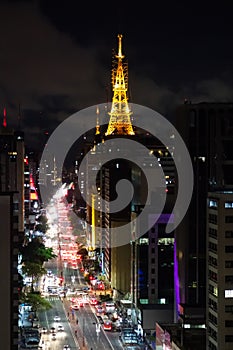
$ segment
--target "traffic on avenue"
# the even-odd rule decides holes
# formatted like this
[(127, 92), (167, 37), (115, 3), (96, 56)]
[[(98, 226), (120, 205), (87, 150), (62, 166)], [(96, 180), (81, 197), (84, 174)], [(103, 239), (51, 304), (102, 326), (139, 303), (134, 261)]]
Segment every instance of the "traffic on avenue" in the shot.
[[(30, 304), (22, 303), (19, 309), (19, 322), (20, 334), (19, 349), (68, 350), (79, 349), (86, 350), (113, 350), (128, 349), (132, 350), (145, 349), (141, 335), (134, 331), (124, 311), (113, 301), (111, 293), (101, 280), (92, 284), (87, 282), (85, 276), (87, 272), (83, 264), (83, 258), (81, 254), (77, 254), (77, 237), (74, 232), (69, 216), (70, 207), (62, 197), (63, 193), (59, 192), (52, 200), (46, 209), (49, 228), (44, 238), (46, 247), (52, 247), (56, 257), (45, 263), (46, 273), (40, 278), (36, 287), (41, 296), (50, 303), (51, 307), (46, 310), (41, 310), (35, 313)], [(80, 228), (82, 224), (80, 219)]]

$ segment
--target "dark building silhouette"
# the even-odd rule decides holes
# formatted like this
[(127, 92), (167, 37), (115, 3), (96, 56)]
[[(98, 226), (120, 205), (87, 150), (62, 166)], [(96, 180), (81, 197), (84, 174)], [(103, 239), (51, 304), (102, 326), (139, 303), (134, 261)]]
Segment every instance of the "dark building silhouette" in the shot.
[(19, 244), (23, 244), (20, 240), (18, 227), (19, 215), (19, 198), (18, 193), (7, 191), (9, 192), (0, 192), (0, 205), (1, 217), (0, 221), (1, 227), (1, 234), (0, 243), (1, 247), (0, 262), (0, 272), (4, 282), (1, 287), (2, 315), (4, 315), (4, 319), (1, 323), (1, 338), (5, 348), (14, 350), (18, 349), (18, 321), (19, 313), (18, 308), (19, 299), (18, 266), (18, 252)]
[[(203, 323), (206, 315), (208, 324), (210, 316), (206, 309), (211, 301), (211, 297), (205, 297), (209, 293), (206, 289), (210, 278), (209, 271), (210, 269), (205, 267), (209, 264), (206, 258), (209, 248), (206, 243), (206, 237), (208, 237), (208, 245), (210, 240), (207, 230), (207, 204), (208, 192), (214, 192), (218, 190), (227, 191), (233, 188), (233, 103), (200, 103), (196, 104), (186, 103), (177, 108), (175, 125), (185, 142), (190, 154), (193, 163), (194, 179), (194, 188), (193, 195), (190, 206), (184, 219), (176, 230), (177, 250), (177, 258), (179, 266), (179, 295), (182, 308), (180, 309), (181, 317), (188, 319), (189, 307), (196, 306), (199, 310), (196, 317), (196, 323)], [(208, 349), (218, 349), (217, 345), (209, 342)], [(221, 344), (221, 349), (229, 349), (232, 347), (225, 347)], [(214, 314), (217, 318), (217, 309)], [(232, 328), (230, 333), (233, 335)]]
[(4, 282), (1, 288), (2, 312), (4, 319), (1, 326), (2, 342), (6, 348), (14, 350), (18, 349), (18, 304), (19, 300), (18, 291), (18, 254), (19, 244), (22, 244), (24, 236), (24, 220), (25, 216), (24, 207), (24, 140), (22, 132), (11, 129), (7, 127), (5, 111), (4, 109), (4, 118), (2, 127), (0, 129), (0, 210), (1, 214), (0, 216), (1, 238), (0, 242), (1, 248), (1, 258), (0, 269)]

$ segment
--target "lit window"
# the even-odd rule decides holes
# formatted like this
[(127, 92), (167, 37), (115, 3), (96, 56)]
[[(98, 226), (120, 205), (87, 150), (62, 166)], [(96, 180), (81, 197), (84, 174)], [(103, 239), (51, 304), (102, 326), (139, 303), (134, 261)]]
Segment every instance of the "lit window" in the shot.
[(218, 204), (216, 200), (209, 199), (209, 208), (217, 208), (218, 206)]
[(233, 208), (233, 202), (225, 202), (225, 208)]
[(139, 240), (139, 244), (144, 245), (148, 245), (148, 240), (149, 242), (148, 238), (140, 238)]
[(233, 298), (233, 290), (225, 290), (225, 298)]
[(164, 298), (160, 298), (158, 301), (159, 304), (166, 304), (166, 299)]

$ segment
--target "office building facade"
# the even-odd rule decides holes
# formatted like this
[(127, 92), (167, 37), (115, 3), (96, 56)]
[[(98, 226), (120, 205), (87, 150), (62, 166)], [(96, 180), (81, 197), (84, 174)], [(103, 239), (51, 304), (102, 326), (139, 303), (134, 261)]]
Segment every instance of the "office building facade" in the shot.
[(230, 103), (200, 103), (196, 104), (185, 102), (184, 104), (177, 107), (176, 113), (175, 126), (186, 144), (193, 164), (194, 178), (194, 186), (192, 199), (186, 215), (176, 230), (177, 252), (177, 258), (179, 269), (179, 294), (181, 303), (189, 305), (198, 305), (203, 307), (203, 314), (205, 313), (206, 297), (206, 283), (207, 279), (206, 272), (203, 266), (206, 266), (206, 203), (208, 191), (219, 189), (232, 188), (233, 160), (232, 148), (233, 142), (232, 124), (233, 122), (233, 105)]
[(1, 265), (0, 263), (1, 276), (4, 276), (4, 282), (1, 288), (1, 297), (3, 301), (2, 310), (4, 321), (2, 324), (2, 333), (3, 337), (1, 340), (5, 347), (13, 350), (18, 348), (18, 305), (19, 301), (18, 280), (18, 254), (19, 244), (23, 244), (24, 235), (25, 213), (24, 200), (25, 196), (24, 187), (24, 136), (22, 132), (13, 130), (7, 126), (5, 113), (2, 127), (0, 129), (0, 213), (1, 239), (0, 243), (2, 248), (1, 253)]
[(207, 211), (207, 293), (207, 298), (206, 302), (207, 306), (206, 318), (207, 330), (207, 344), (206, 348), (212, 350), (230, 350), (233, 346), (233, 191), (226, 191), (208, 192)]

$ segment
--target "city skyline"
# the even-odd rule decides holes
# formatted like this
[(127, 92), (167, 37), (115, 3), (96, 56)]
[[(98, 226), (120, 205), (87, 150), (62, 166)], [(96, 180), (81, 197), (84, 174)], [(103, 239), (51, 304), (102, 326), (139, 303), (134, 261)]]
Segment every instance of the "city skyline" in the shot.
[[(145, 3), (143, 7), (131, 6), (125, 3), (123, 8), (116, 6), (113, 11), (104, 4), (93, 4), (92, 10), (84, 3), (77, 5), (71, 0), (66, 6), (62, 2), (28, 1), (3, 1), (0, 5), (2, 16), (0, 36), (1, 47), (0, 66), (1, 115), (3, 116), (3, 107), (7, 108), (7, 124), (16, 128), (19, 124), (25, 133), (26, 143), (33, 147), (42, 148), (47, 137), (41, 138), (42, 134), (51, 134), (56, 127), (72, 113), (95, 104), (111, 101), (110, 70), (111, 72), (111, 50), (116, 47), (118, 32), (122, 33), (124, 38), (123, 49), (129, 63), (129, 92), (130, 102), (144, 105), (154, 109), (171, 119), (175, 107), (186, 99), (195, 102), (228, 102), (232, 100), (232, 64), (233, 52), (231, 43), (232, 31), (230, 24), (231, 5), (224, 4), (217, 8), (208, 2), (200, 7), (189, 3), (189, 9), (185, 3), (163, 5), (158, 3), (156, 10), (151, 9), (151, 5)], [(21, 114), (20, 121), (17, 115)]]
[[(233, 234), (233, 194), (232, 190), (233, 158), (233, 107), (231, 87), (231, 50), (227, 50), (229, 22), (221, 17), (227, 9), (204, 6), (200, 9), (191, 4), (188, 12), (181, 4), (166, 8), (158, 4), (157, 16), (145, 6), (138, 8), (116, 4), (115, 11), (106, 9), (102, 13), (108, 20), (96, 26), (103, 5), (94, 4), (89, 14), (86, 4), (68, 3), (18, 0), (3, 2), (3, 25), (6, 35), (0, 32), (0, 44), (8, 43), (0, 56), (2, 100), (9, 98), (4, 104), (1, 130), (0, 175), (0, 203), (3, 214), (1, 224), (3, 228), (2, 245), (4, 252), (0, 272), (10, 280), (3, 288), (6, 301), (3, 312), (8, 315), (4, 328), (5, 338), (11, 349), (42, 345), (46, 348), (55, 340), (63, 350), (78, 347), (107, 348), (121, 349), (126, 343), (135, 344), (138, 349), (189, 349), (230, 350), (233, 342), (233, 274), (232, 270)], [(169, 23), (160, 36), (156, 31), (160, 24)], [(192, 43), (180, 45), (180, 39), (193, 38)], [(176, 21), (170, 40), (164, 41)], [(66, 337), (59, 337), (55, 331), (66, 331)], [(111, 68), (107, 64), (112, 47)], [(135, 13), (140, 13), (142, 21), (138, 22)], [(53, 321), (63, 323), (57, 326), (51, 327)], [(212, 26), (217, 20), (221, 30)], [(101, 306), (103, 317), (95, 307)], [(162, 56), (155, 56), (162, 47)], [(198, 27), (193, 27), (194, 19), (198, 22)], [(177, 56), (170, 55), (173, 47)], [(181, 99), (182, 92), (190, 93)], [(109, 315), (108, 303), (113, 307)], [(173, 66), (177, 69), (169, 76)]]

